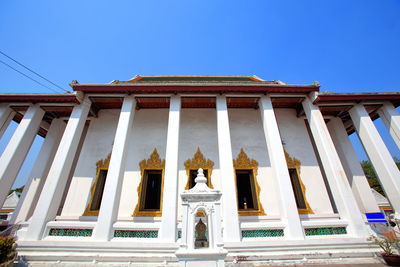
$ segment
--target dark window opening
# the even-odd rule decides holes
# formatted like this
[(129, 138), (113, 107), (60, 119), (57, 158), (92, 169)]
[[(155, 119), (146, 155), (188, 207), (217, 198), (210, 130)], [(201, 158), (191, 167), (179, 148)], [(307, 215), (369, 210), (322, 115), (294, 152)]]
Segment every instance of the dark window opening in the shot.
[[(196, 182), (195, 184), (195, 178), (197, 177), (198, 171), (197, 169), (191, 169), (189, 175), (190, 175), (189, 182), (189, 189), (190, 189), (195, 186)], [(209, 182), (208, 171), (207, 169), (203, 169), (204, 176), (205, 176), (207, 180), (207, 184), (208, 186), (210, 185)]]
[(90, 210), (92, 211), (96, 211), (100, 209), (101, 202), (102, 200), (105, 183), (108, 170), (104, 169), (99, 171), (97, 182), (92, 201), (90, 206)]
[(253, 172), (252, 170), (236, 170), (236, 183), (237, 189), (238, 205), (238, 209), (241, 210), (257, 210), (258, 208), (257, 199), (256, 201), (255, 183), (254, 179)]
[(298, 209), (307, 209), (306, 204), (301, 186), (299, 178), (297, 174), (297, 169), (295, 168), (289, 168), (289, 172), (292, 186), (294, 193), (297, 206)]
[(161, 204), (161, 194), (162, 174), (162, 170), (145, 170), (144, 175), (143, 187), (141, 192), (143, 201), (141, 201), (141, 210), (159, 211)]

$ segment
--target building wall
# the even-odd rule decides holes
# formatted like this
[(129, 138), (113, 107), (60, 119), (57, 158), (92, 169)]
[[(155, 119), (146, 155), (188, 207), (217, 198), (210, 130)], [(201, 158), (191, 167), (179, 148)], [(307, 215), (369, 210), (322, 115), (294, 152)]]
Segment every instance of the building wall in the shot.
[(61, 216), (81, 216), (83, 213), (90, 198), (90, 189), (96, 177), (96, 163), (100, 160), (105, 159), (111, 151), (117, 125), (120, 110), (101, 110), (98, 115), (98, 118), (93, 118), (90, 123), (75, 170), (62, 211)]
[[(149, 157), (155, 147), (161, 158), (165, 159), (168, 119), (168, 109), (143, 109), (136, 111), (131, 136), (129, 143), (126, 166), (123, 182), (118, 215), (119, 220), (132, 220), (132, 214), (138, 202), (138, 194), (137, 190), (141, 179), (139, 166), (139, 162)], [(90, 189), (96, 177), (96, 162), (106, 158), (111, 151), (119, 115), (119, 110), (101, 110), (97, 119), (92, 119), (71, 183), (61, 216), (68, 217), (74, 217), (81, 216), (90, 198)], [(271, 171), (259, 110), (249, 109), (230, 109), (229, 114), (233, 159), (236, 158), (242, 147), (250, 158), (255, 159), (259, 164), (257, 180), (260, 187), (260, 201), (267, 215), (259, 217), (260, 219), (279, 216), (279, 199), (276, 178)], [(276, 114), (280, 131), (285, 144), (285, 149), (291, 156), (299, 159), (302, 163), (301, 172), (301, 178), (306, 188), (306, 197), (315, 214), (329, 214), (333, 213), (323, 180), (304, 122), (304, 118), (297, 118), (294, 110), (288, 109), (277, 109)], [(211, 178), (214, 188), (222, 191), (219, 170), (217, 125), (215, 109), (182, 109), (179, 145), (179, 171), (178, 178), (179, 194), (183, 191), (187, 182), (186, 172), (184, 162), (194, 156), (198, 147), (205, 157), (215, 162)], [(178, 196), (178, 219), (181, 219), (181, 202)], [(137, 220), (153, 221), (153, 218), (134, 218)], [(242, 220), (255, 219), (242, 217)]]
[(251, 109), (230, 109), (229, 114), (233, 159), (236, 159), (242, 148), (249, 158), (256, 160), (259, 163), (257, 181), (260, 187), (260, 202), (267, 216), (279, 216), (279, 199), (277, 193), (278, 191), (276, 181), (271, 169), (266, 143), (261, 121), (261, 116), (259, 110)]
[(284, 147), (291, 157), (299, 159), (301, 163), (300, 176), (306, 190), (306, 198), (314, 214), (333, 214), (332, 208), (322, 175), (318, 163), (303, 117), (297, 118), (295, 109), (276, 109), (275, 111), (282, 140), (285, 144)]
[(141, 178), (139, 163), (141, 161), (149, 158), (154, 149), (157, 149), (161, 159), (165, 159), (168, 119), (168, 109), (143, 109), (136, 111), (128, 149), (126, 166), (121, 195), (118, 216), (121, 219), (132, 219), (132, 215), (138, 201), (138, 191), (137, 191)]
[[(179, 164), (178, 162), (179, 170), (179, 193), (183, 192), (188, 180), (184, 163), (187, 160), (193, 158), (198, 147), (205, 158), (214, 162), (214, 165), (212, 173), (211, 181), (215, 189), (222, 190), (221, 185), (219, 170), (218, 139), (217, 130), (216, 109), (182, 109), (181, 114), (181, 121), (179, 145)], [(181, 220), (182, 213), (181, 204), (181, 198), (178, 196), (178, 219)]]

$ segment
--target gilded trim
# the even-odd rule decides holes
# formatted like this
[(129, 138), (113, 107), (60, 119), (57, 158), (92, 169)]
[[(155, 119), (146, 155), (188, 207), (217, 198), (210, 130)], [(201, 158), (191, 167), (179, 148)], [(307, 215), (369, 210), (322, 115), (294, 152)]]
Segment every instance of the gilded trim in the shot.
[(197, 170), (201, 168), (208, 171), (208, 175), (207, 184), (212, 190), (214, 188), (211, 181), (213, 166), (214, 166), (214, 162), (209, 159), (205, 159), (203, 154), (201, 152), (199, 146), (192, 159), (189, 159), (184, 162), (184, 165), (186, 169), (187, 181), (185, 188), (185, 190), (191, 189), (189, 188), (190, 182), (190, 171), (193, 170)]
[(244, 151), (242, 147), (240, 151), (240, 152), (235, 160), (233, 160), (233, 165), (235, 169), (235, 184), (236, 182), (236, 170), (252, 170), (256, 193), (256, 198), (258, 209), (256, 210), (239, 210), (238, 212), (239, 216), (249, 216), (262, 215), (266, 215), (260, 201), (260, 190), (261, 190), (257, 180), (258, 170), (258, 163), (255, 159), (250, 159)]
[[(163, 187), (164, 182), (164, 178), (165, 160), (161, 159), (156, 149), (154, 149), (152, 153), (148, 159), (142, 160), (139, 164), (141, 175), (141, 180), (137, 188), (138, 196), (138, 202), (133, 212), (132, 216), (149, 217), (160, 217), (162, 214), (163, 192), (164, 186)], [(144, 179), (145, 170), (161, 170), (162, 172), (161, 190), (160, 203), (160, 211), (146, 211), (140, 210), (142, 202), (143, 204), (145, 196), (142, 192), (144, 185), (143, 183)]]
[(306, 188), (302, 181), (300, 174), (300, 170), (301, 164), (300, 160), (294, 157), (290, 157), (290, 156), (286, 150), (284, 150), (286, 160), (288, 168), (288, 169), (295, 168), (297, 173), (297, 175), (300, 185), (302, 193), (306, 207), (307, 208), (303, 209), (298, 208), (299, 215), (300, 214), (314, 214), (314, 213), (309, 204), (306, 197)]
[(90, 192), (90, 200), (86, 207), (84, 213), (83, 212), (82, 216), (98, 216), (99, 210), (90, 210), (94, 196), (95, 190), (97, 186), (97, 184), (99, 180), (100, 171), (103, 170), (108, 170), (111, 157), (111, 151), (104, 160), (99, 160), (96, 164), (96, 177), (95, 181), (92, 185)]

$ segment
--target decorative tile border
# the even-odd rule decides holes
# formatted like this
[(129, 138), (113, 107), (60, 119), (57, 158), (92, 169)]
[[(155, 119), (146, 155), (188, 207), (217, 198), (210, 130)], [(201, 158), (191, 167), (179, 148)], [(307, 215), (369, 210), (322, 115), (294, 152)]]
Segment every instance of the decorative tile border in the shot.
[(334, 235), (342, 235), (347, 234), (347, 232), (346, 227), (327, 227), (323, 228), (305, 228), (305, 235), (308, 236), (315, 236)]
[(115, 230), (114, 233), (114, 237), (127, 238), (157, 238), (158, 236), (158, 231), (156, 230)]
[(88, 237), (92, 236), (93, 229), (79, 229), (61, 228), (51, 228), (48, 235), (51, 236), (58, 236), (77, 237)]
[(242, 230), (242, 237), (245, 238), (251, 238), (270, 237), (279, 237), (284, 236), (284, 232), (283, 229), (260, 229), (256, 230)]

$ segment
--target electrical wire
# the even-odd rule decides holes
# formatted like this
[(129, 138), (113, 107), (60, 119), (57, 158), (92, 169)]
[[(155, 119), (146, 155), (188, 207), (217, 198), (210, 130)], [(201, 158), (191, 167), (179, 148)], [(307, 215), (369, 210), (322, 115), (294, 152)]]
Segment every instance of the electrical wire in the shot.
[(22, 75), (38, 84), (56, 93), (60, 93), (59, 92), (49, 87), (34, 79), (20, 71), (14, 68), (8, 64), (1, 60), (0, 59), (0, 63), (4, 64), (6, 66)]
[[(6, 57), (24, 68), (38, 76), (48, 82), (67, 93), (71, 93), (71, 92), (65, 89), (46, 78), (31, 69), (13, 58), (4, 53), (5, 52), (0, 51), (0, 54), (4, 55)], [(5, 62), (1, 60), (0, 59), (0, 63), (1, 63), (5, 65), (15, 71), (29, 79), (50, 90), (56, 93), (60, 93), (59, 92), (45, 85), (29, 76), (13, 67)], [(84, 100), (86, 99), (82, 99), (81, 104), (90, 107), (92, 103), (87, 101)]]
[(0, 53), (9, 59), (13, 61), (24, 68), (38, 76), (48, 82), (60, 89), (66, 92), (70, 92), (69, 91), (56, 84), (48, 79), (39, 74), (23, 64), (19, 62), (13, 58), (4, 53), (5, 52), (0, 51)]

